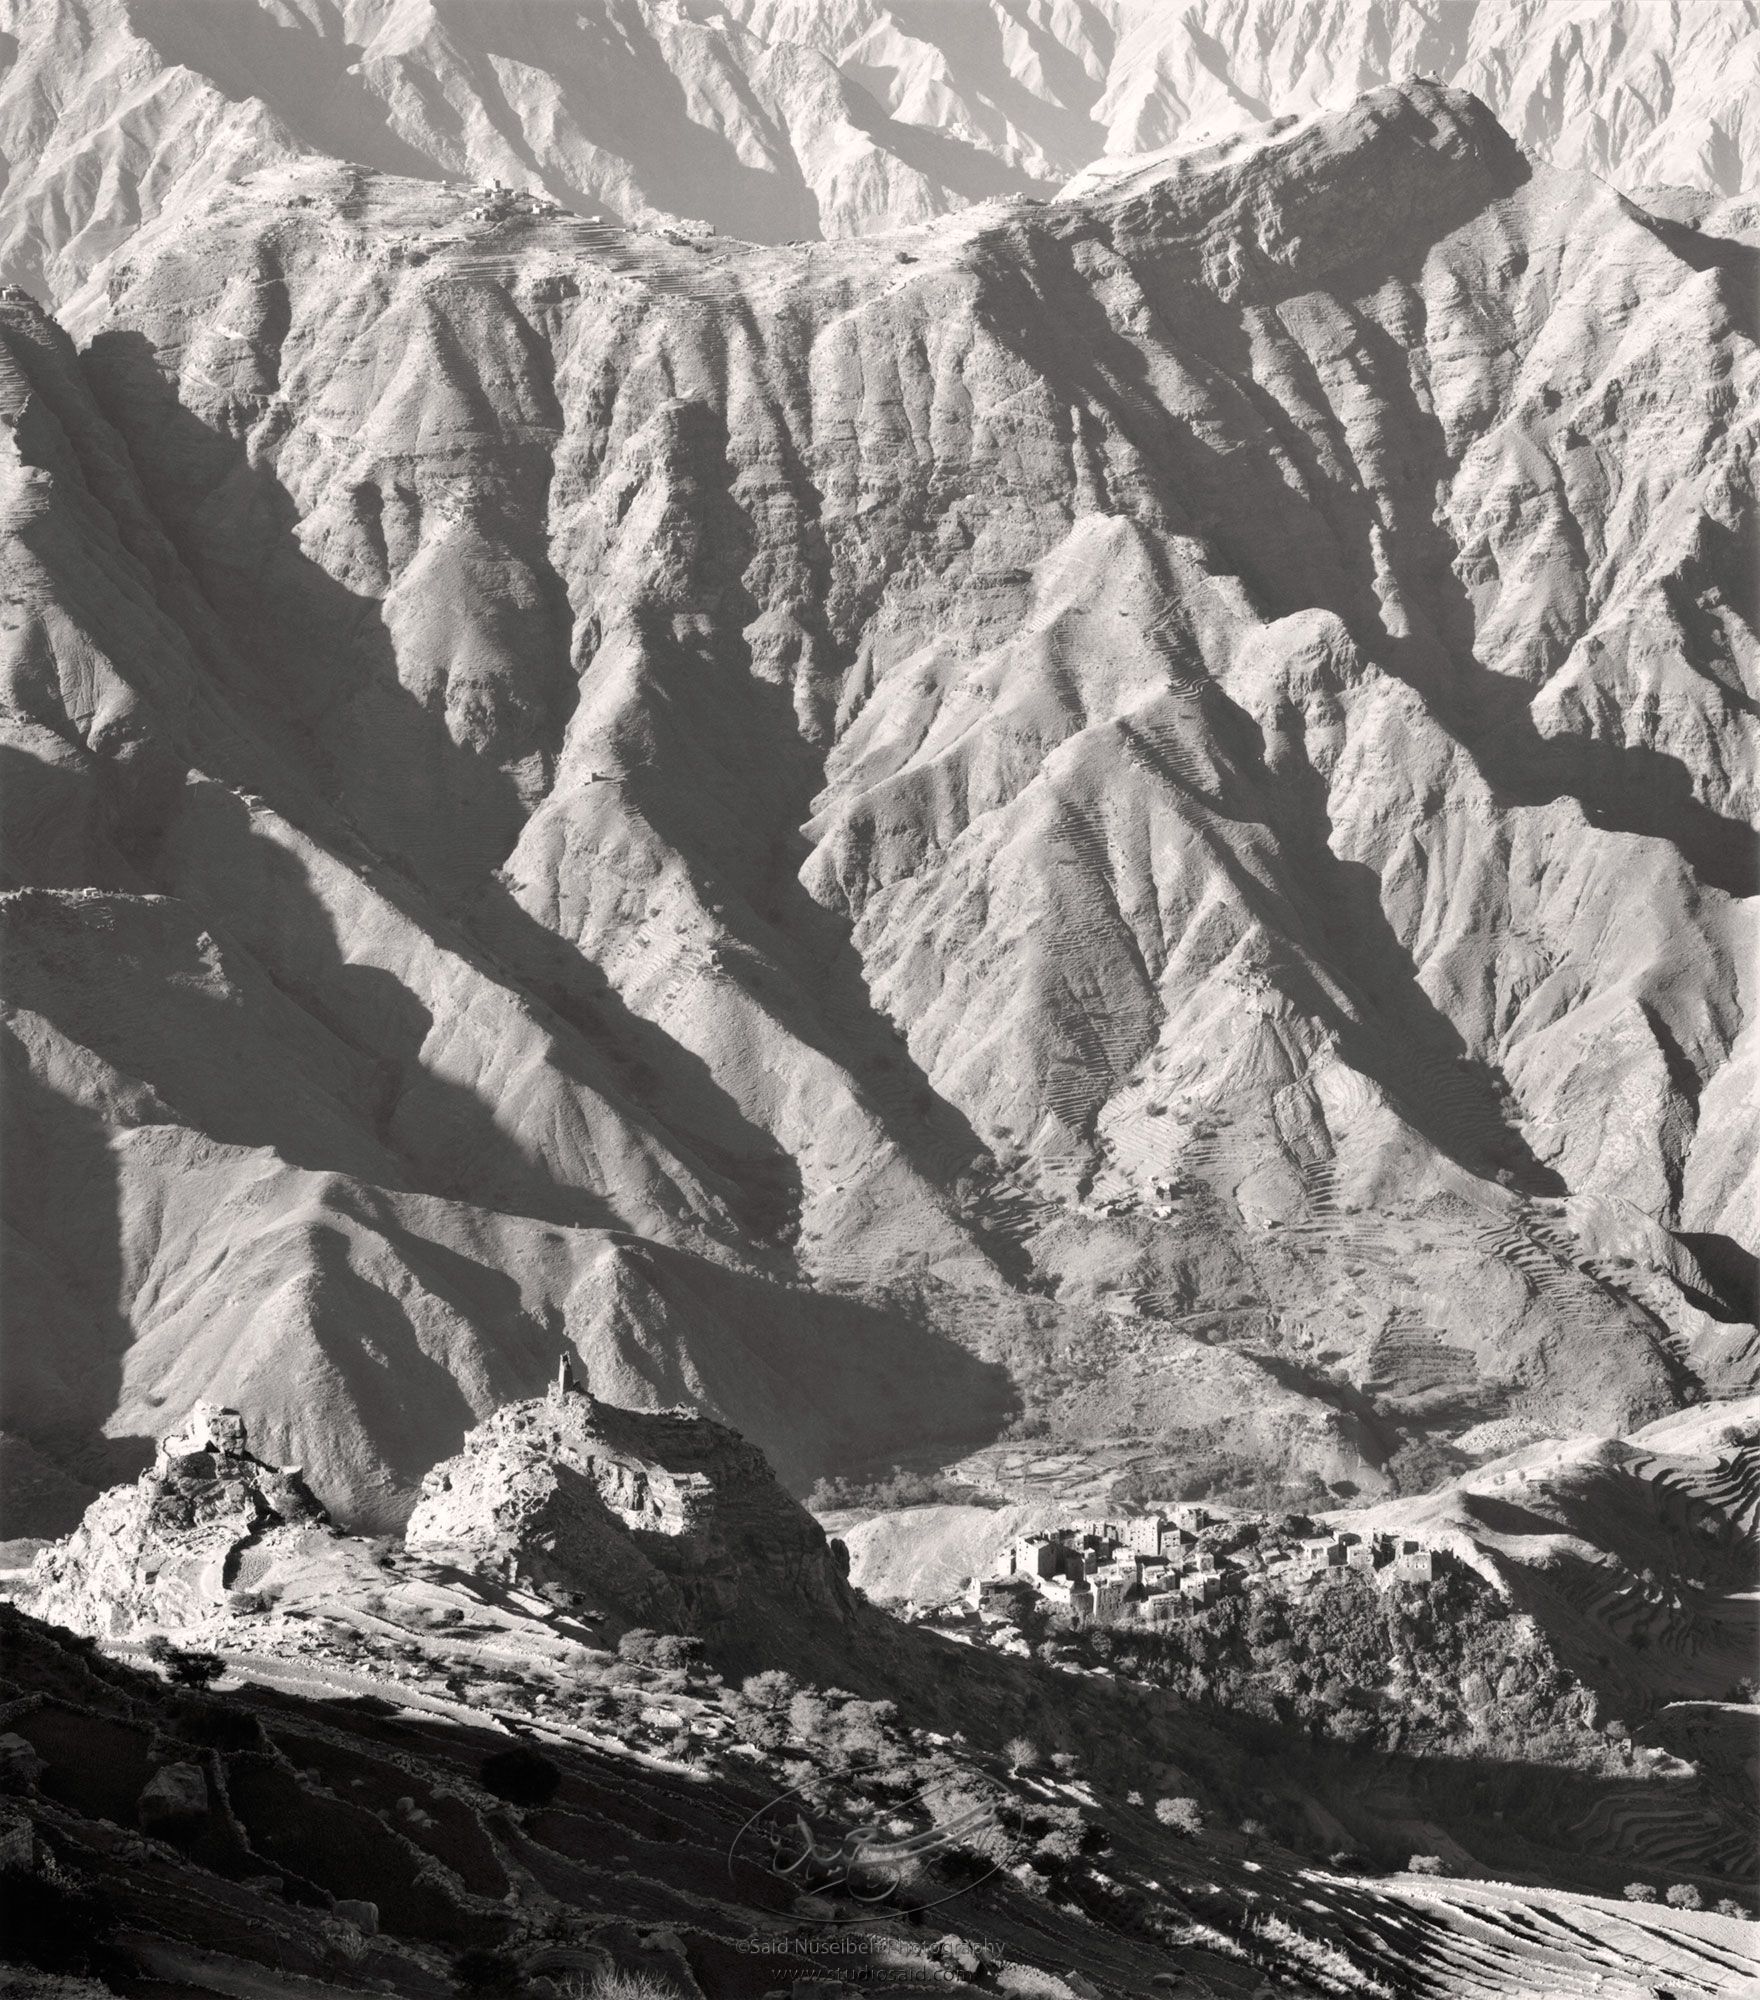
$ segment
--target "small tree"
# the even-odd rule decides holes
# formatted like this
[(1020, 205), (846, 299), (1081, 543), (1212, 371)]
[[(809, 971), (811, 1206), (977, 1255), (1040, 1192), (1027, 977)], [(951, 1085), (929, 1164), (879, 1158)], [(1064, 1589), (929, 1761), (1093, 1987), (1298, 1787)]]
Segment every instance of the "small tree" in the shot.
[(1158, 1800), (1155, 1807), (1156, 1818), (1163, 1825), (1185, 1837), (1195, 1837), (1203, 1828), (1203, 1813), (1198, 1801), (1188, 1796), (1167, 1796)]
[(1249, 1843), (1257, 1844), (1267, 1837), (1268, 1829), (1265, 1823), (1255, 1818), (1248, 1817), (1241, 1822), (1240, 1831)]
[(622, 1635), (618, 1643), (618, 1656), (629, 1662), (664, 1669), (688, 1668), (699, 1660), (702, 1652), (702, 1641), (694, 1636), (656, 1633), (645, 1628), (633, 1628)]
[(1639, 1903), (1654, 1903), (1658, 1898), (1658, 1891), (1651, 1885), (1639, 1882), (1627, 1883), (1623, 1891), (1624, 1900)]
[(1442, 1857), (1435, 1855), (1414, 1854), (1409, 1858), (1407, 1866), (1409, 1872), (1420, 1875), (1431, 1876), (1440, 1876), (1445, 1872)]
[(1013, 1772), (1017, 1773), (1035, 1768), (1040, 1762), (1040, 1753), (1032, 1740), (1022, 1735), (1011, 1737), (1004, 1747), (1004, 1753)]
[(179, 1685), (196, 1689), (205, 1689), (225, 1673), (225, 1662), (219, 1655), (196, 1651), (187, 1651), (172, 1647), (162, 1663), (168, 1678)]
[(1716, 1913), (1732, 1918), (1745, 1919), (1748, 1913), (1736, 1899), (1726, 1897), (1719, 1900), (1715, 1905)]
[(1673, 1884), (1665, 1891), (1664, 1900), (1671, 1907), (1687, 1910), (1701, 1910), (1705, 1904), (1701, 1891), (1694, 1884)]
[(768, 1670), (748, 1677), (742, 1684), (741, 1692), (744, 1699), (755, 1707), (770, 1710), (786, 1707), (798, 1690), (798, 1685), (790, 1675), (780, 1670)]

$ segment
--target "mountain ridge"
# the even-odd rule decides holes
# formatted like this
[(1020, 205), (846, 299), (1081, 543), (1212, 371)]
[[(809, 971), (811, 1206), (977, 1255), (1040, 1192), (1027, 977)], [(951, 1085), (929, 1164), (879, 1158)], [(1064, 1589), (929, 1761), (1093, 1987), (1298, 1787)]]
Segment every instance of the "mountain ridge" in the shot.
[(199, 0), (10, 0), (0, 19), (15, 56), (0, 95), (0, 152), (12, 169), (0, 201), (0, 274), (59, 302), (145, 222), (197, 206), (213, 184), (302, 157), (329, 157), (383, 172), (530, 186), (570, 207), (640, 225), (691, 215), (739, 236), (774, 242), (916, 225), (995, 195), (1048, 194), (1095, 163), (1240, 133), (1268, 118), (1338, 109), (1363, 90), (1420, 76), (1483, 96), (1528, 150), (1634, 190), (1671, 185), (1729, 198), (1755, 186), (1760, 19), (1751, 0), (1698, 0), (1666, 10), (1627, 0), (1585, 14), (1569, 0), (1485, 0), (1428, 13), (1381, 0), (1209, 0), (1175, 14), (1142, 0), (924, 7), (870, 0), (744, 0), (725, 8), (663, 0), (597, 0), (565, 17), (542, 5), (477, 10), (453, 0), (252, 0), (218, 11)]
[(59, 1127), (72, 1201), (24, 1191), (17, 1221), (70, 1370), (45, 1357), (8, 1424), (84, 1479), (203, 1394), (239, 1405), (344, 1518), (397, 1521), (423, 1471), (566, 1338), (631, 1401), (703, 1400), (761, 1441), (792, 1481), (917, 1449), (968, 1450), (1019, 1414), (1075, 1437), (1144, 1435), (1202, 1465), (1224, 1419), (1223, 1457), (1273, 1476), (1302, 1464), (1376, 1494), (1402, 1441), (1571, 1408), (1611, 1432), (1753, 1382), (1751, 1316), (1682, 1241), (1739, 1246), (1751, 1215), (1752, 638), (1740, 615), (1753, 468), (1743, 246), (1650, 218), (1601, 186), (1531, 165), (1471, 98), (1418, 84), (1058, 203), (996, 203), (890, 239), (792, 250), (602, 228), (548, 204), (305, 163), (211, 190), (201, 216), (160, 219), (68, 311), (83, 353), (22, 298), (0, 307), (8, 340), (13, 1020), (39, 1088), (8, 1111)]

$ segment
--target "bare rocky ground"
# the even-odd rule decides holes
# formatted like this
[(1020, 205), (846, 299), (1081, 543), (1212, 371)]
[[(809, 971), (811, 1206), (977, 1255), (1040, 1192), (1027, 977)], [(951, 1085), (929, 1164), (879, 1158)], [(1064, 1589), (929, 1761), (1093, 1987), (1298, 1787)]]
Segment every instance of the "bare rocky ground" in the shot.
[[(346, 1537), (312, 1508), (295, 1474), (257, 1459), (235, 1422), (202, 1411), (137, 1484), (104, 1496), (75, 1536), (43, 1553), (0, 1620), (0, 1854), (10, 1918), (7, 1993), (289, 1996), (357, 1991), (622, 1993), (618, 1973), (672, 1996), (827, 1995), (869, 1987), (1082, 2000), (1136, 1994), (1728, 1995), (1760, 1975), (1755, 1926), (1744, 1918), (1583, 1893), (1636, 1868), (1720, 1887), (1692, 1861), (1712, 1822), (1694, 1766), (1578, 1730), (1552, 1757), (1504, 1775), (1483, 1759), (1456, 1785), (1442, 1762), (1347, 1749), (1295, 1730), (1280, 1744), (1224, 1707), (1175, 1697), (1115, 1659), (1107, 1672), (1015, 1655), (887, 1618), (847, 1585), (838, 1556), (743, 1441), (700, 1416), (627, 1411), (579, 1396), (507, 1406), (433, 1476), (404, 1541)], [(863, 1825), (895, 1844), (884, 1881), (835, 1861)], [(779, 1801), (811, 1828), (818, 1857), (754, 1840)], [(1665, 1861), (1633, 1854), (1631, 1818), (1672, 1842)], [(1411, 1850), (1447, 1857), (1443, 1876), (1396, 1873)], [(633, 1623), (670, 1589), (671, 1637)], [(1150, 1808), (1170, 1795), (1187, 1802), (1183, 1832)], [(1422, 1630), (1432, 1586), (1401, 1601)]]
[(1196, 1490), (1385, 1497), (1438, 1441), (1468, 1464), (1508, 1435), (1609, 1434), (1752, 1388), (1754, 751), (1752, 250), (1705, 211), (1653, 212), (1525, 156), (1474, 99), (1416, 83), (1327, 116), (1137, 163), (1054, 202), (989, 203), (890, 237), (786, 248), (594, 224), (546, 202), (308, 159), (253, 174), (129, 238), (53, 321), (21, 296), (4, 303), (8, 1139), (9, 1315), (29, 1329), (5, 1382), (10, 1531), (59, 1532), (202, 1394), (230, 1403), (351, 1527), (398, 1526), (428, 1469), (498, 1402), (536, 1391), (565, 1343), (619, 1404), (709, 1408), (759, 1443), (797, 1493), (825, 1474), (1014, 1445), (1181, 1466)]

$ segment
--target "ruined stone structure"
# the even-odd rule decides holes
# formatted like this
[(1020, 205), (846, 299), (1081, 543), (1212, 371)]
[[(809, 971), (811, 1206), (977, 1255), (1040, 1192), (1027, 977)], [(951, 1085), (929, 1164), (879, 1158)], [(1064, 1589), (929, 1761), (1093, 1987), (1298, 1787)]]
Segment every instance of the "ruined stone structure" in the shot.
[(547, 1397), (505, 1405), (468, 1436), (461, 1452), (429, 1473), (405, 1534), (411, 1550), (451, 1552), (537, 1588), (567, 1590), (616, 1622), (712, 1636), (806, 1608), (846, 1620), (856, 1606), (836, 1551), (812, 1517), (777, 1483), (761, 1451), (729, 1428), (689, 1410), (637, 1411), (603, 1402), (574, 1384), (565, 1359)]
[(306, 1486), (299, 1467), (270, 1464), (250, 1452), (246, 1420), (238, 1410), (198, 1401), (182, 1425), (161, 1440), (152, 1465), (134, 1484), (114, 1487), (95, 1500), (75, 1534), (41, 1552), (18, 1599), (29, 1609), (52, 1622), (117, 1636), (187, 1627), (229, 1607), (249, 1586), (256, 1561), (272, 1537), (322, 1530), (328, 1524), (323, 1509)]

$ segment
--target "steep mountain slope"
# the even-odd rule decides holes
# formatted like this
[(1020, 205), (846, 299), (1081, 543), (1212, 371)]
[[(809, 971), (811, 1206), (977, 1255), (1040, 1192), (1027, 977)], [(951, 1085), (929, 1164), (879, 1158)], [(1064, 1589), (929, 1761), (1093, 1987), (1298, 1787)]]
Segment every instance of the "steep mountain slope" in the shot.
[(1430, 1495), (1392, 1502), (1352, 1517), (1352, 1527), (1414, 1533), (1459, 1551), (1540, 1620), (1571, 1667), (1627, 1707), (1663, 1700), (1723, 1700), (1751, 1674), (1756, 1652), (1756, 1522), (1760, 1520), (1760, 1399), (1750, 1398), (1661, 1421), (1629, 1439), (1581, 1439), (1537, 1445), (1497, 1458)]
[(501, 180), (633, 223), (682, 213), (754, 241), (843, 236), (919, 222), (991, 196), (1053, 189), (1095, 160), (1243, 130), (1266, 118), (1342, 106), (1357, 91), (1420, 74), (1479, 93), (1523, 144), (1562, 167), (1590, 169), (1627, 188), (1676, 183), (1729, 196), (1760, 183), (1760, 12), (1753, 1), (1452, 0), (1436, 9), (1375, 0), (1211, 0), (1179, 9), (1151, 0), (732, 0), (598, 0), (568, 9), (516, 0), (2, 0), (0, 272), (50, 301), (64, 296), (146, 218), (191, 212), (217, 183), (300, 156), (329, 156), (388, 173)]
[(625, 1402), (702, 1400), (765, 1444), (787, 1476), (985, 1438), (1018, 1406), (1082, 1439), (1130, 1432), (1259, 1468), (1314, 1467), (1374, 1492), (1401, 1437), (1516, 1417), (1544, 1431), (1625, 1431), (1681, 1402), (1753, 1384), (1755, 784), (1753, 253), (1529, 162), (1471, 98), (1419, 85), (1271, 135), (1139, 166), (1065, 202), (990, 206), (886, 241), (784, 251), (606, 230), (546, 206), (317, 163), (272, 170), (153, 225), (66, 312), (83, 354), (24, 298), (4, 303), (10, 986), (21, 1079), (3, 1100), (41, 1174), (5, 1188), (36, 1340), (6, 1421), (86, 1479), (113, 1477), (94, 1440), (153, 1436), (202, 1393), (235, 1404), (344, 1516), (393, 1519), (476, 1414), (537, 1384), (566, 1339)]

